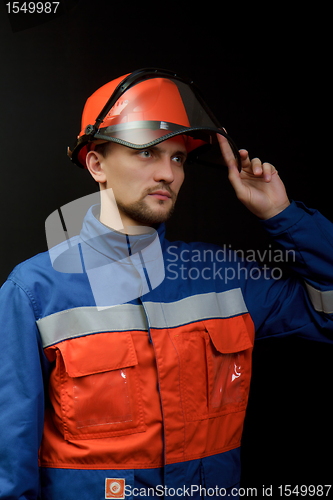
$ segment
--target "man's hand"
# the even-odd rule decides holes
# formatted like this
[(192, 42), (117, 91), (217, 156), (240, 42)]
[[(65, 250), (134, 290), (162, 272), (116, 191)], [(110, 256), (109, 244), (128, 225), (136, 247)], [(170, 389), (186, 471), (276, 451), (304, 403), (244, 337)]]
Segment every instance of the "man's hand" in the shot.
[(241, 159), (241, 172), (239, 172), (237, 162), (226, 138), (221, 135), (217, 135), (223, 157), (228, 167), (229, 173), (229, 179), (239, 200), (253, 213), (261, 219), (268, 219), (276, 215), (288, 207), (290, 203), (288, 199), (285, 187), (279, 176), (277, 171), (274, 166), (268, 163), (262, 163), (258, 157), (250, 160), (248, 152), (244, 150), (239, 151)]

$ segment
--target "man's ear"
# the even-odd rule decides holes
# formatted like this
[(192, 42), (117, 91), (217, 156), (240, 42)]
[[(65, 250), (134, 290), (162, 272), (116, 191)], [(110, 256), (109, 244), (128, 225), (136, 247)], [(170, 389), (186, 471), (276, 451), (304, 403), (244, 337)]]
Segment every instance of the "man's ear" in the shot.
[(87, 168), (92, 176), (96, 182), (101, 183), (105, 183), (107, 179), (102, 166), (102, 162), (103, 156), (99, 153), (93, 150), (89, 151), (86, 157), (86, 162)]

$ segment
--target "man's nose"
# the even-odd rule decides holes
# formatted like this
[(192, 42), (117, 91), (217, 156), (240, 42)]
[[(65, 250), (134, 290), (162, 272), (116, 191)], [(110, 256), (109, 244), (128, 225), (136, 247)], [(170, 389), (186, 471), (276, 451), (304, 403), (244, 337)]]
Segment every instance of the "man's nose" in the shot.
[(167, 158), (162, 158), (157, 162), (154, 174), (154, 181), (159, 182), (163, 181), (169, 184), (173, 182), (174, 178), (174, 173), (173, 168), (172, 161), (169, 157)]

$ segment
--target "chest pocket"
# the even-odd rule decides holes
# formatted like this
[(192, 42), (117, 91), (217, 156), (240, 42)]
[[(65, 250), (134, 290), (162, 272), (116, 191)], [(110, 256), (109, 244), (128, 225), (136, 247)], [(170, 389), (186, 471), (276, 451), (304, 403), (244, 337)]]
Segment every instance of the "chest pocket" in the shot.
[(179, 332), (174, 336), (174, 343), (180, 359), (181, 385), (181, 391), (184, 404), (186, 419), (190, 421), (211, 418), (246, 409), (250, 384), (252, 348), (251, 333), (242, 315), (234, 318), (208, 320), (200, 323), (188, 325), (185, 331)]
[(84, 439), (110, 437), (139, 432), (143, 432), (145, 428), (138, 372), (138, 362), (131, 334), (127, 332), (107, 332), (68, 340), (50, 348), (48, 355), (56, 358), (56, 365), (50, 379), (50, 396), (55, 412), (55, 423), (59, 429), (63, 430), (65, 439)]

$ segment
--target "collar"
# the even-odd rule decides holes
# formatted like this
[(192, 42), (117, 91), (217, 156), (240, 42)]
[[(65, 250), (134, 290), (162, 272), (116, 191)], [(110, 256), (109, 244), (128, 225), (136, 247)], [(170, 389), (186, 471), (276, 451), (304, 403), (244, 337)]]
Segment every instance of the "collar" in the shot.
[(149, 247), (158, 237), (159, 241), (162, 247), (165, 234), (165, 227), (164, 223), (160, 224), (156, 230), (147, 226), (147, 233), (135, 235), (128, 235), (111, 229), (103, 224), (99, 221), (100, 205), (93, 205), (88, 211), (84, 219), (82, 229), (80, 233), (80, 239), (91, 248), (111, 260), (117, 261), (142, 251)]
[(156, 288), (163, 280), (165, 276), (163, 257), (160, 238), (164, 238), (165, 229), (163, 224), (159, 226), (158, 231), (148, 227), (146, 233), (138, 235), (127, 235), (111, 229), (101, 223), (98, 219), (100, 205), (95, 205), (89, 209), (84, 221), (80, 236), (81, 241), (80, 250), (83, 270), (86, 272), (97, 307), (108, 307), (136, 300)]
[(136, 300), (154, 289), (161, 284), (165, 276), (162, 248), (165, 232), (165, 227), (162, 223), (156, 231), (152, 228), (148, 228), (146, 233), (138, 235), (127, 235), (111, 229), (104, 225), (98, 220), (100, 205), (94, 205), (88, 211), (84, 219), (82, 229), (79, 237), (74, 237), (49, 251), (53, 268), (57, 271), (67, 273), (86, 273), (93, 296), (97, 307), (108, 307)]

